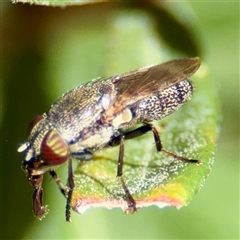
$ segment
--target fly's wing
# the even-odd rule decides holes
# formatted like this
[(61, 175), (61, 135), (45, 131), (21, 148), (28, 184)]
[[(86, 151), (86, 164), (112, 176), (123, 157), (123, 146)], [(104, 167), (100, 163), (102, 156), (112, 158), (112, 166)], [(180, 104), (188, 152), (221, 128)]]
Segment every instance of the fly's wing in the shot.
[[(124, 106), (131, 104), (138, 100), (142, 99), (157, 91), (160, 91), (169, 87), (185, 79), (193, 74), (197, 70), (200, 65), (200, 61), (199, 58), (190, 58), (186, 59), (174, 60), (157, 65), (143, 68), (107, 79), (101, 78), (76, 88), (65, 94), (53, 104), (47, 114), (51, 121), (57, 124), (63, 123), (61, 124), (71, 123), (73, 126), (77, 122), (87, 122), (90, 124), (96, 121), (101, 113), (103, 108), (106, 112), (106, 115), (111, 116), (122, 110)], [(64, 121), (59, 121), (59, 119), (64, 119)]]
[(169, 61), (161, 64), (143, 68), (124, 74), (114, 77), (112, 80), (113, 83), (117, 92), (117, 95), (114, 106), (125, 106), (126, 104), (130, 104), (136, 101), (144, 98), (157, 91), (160, 91), (169, 87), (189, 77), (199, 68), (200, 64), (200, 58), (188, 58), (182, 59)]

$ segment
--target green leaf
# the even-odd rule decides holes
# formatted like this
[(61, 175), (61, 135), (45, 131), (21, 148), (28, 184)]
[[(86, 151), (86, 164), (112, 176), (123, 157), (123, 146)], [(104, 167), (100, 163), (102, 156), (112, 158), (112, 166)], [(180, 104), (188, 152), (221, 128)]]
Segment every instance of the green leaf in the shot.
[[(195, 88), (194, 97), (180, 109), (171, 115), (159, 121), (154, 123), (160, 133), (164, 148), (178, 155), (200, 160), (202, 164), (187, 163), (174, 159), (156, 151), (152, 132), (145, 135), (125, 142), (123, 177), (129, 190), (136, 202), (138, 208), (154, 205), (161, 207), (170, 206), (180, 207), (188, 204), (203, 185), (212, 168), (217, 135), (218, 117), (218, 107), (217, 98), (215, 95), (215, 87), (207, 71), (207, 66), (203, 66), (193, 78)], [(119, 151), (119, 147), (114, 147), (102, 151), (95, 154), (93, 159), (87, 162), (80, 163), (75, 173), (75, 187), (72, 202), (72, 206), (75, 211), (82, 213), (87, 209), (93, 207), (119, 208), (126, 209), (127, 207), (126, 198), (121, 184), (116, 177), (117, 173), (117, 163)], [(151, 34), (151, 22), (137, 14), (133, 15), (129, 15), (126, 13), (116, 18), (112, 25), (110, 41), (115, 44), (111, 44), (109, 48), (107, 58), (108, 67), (117, 74), (121, 71), (115, 69), (114, 66), (119, 66), (129, 70), (126, 64), (125, 58), (121, 57), (122, 49), (131, 56), (131, 65), (142, 66), (142, 61), (146, 64), (149, 60), (152, 64), (157, 59), (161, 59), (161, 48), (157, 41)], [(125, 60), (117, 64), (116, 59)]]
[[(184, 54), (187, 56), (199, 56), (200, 52), (200, 48), (196, 38), (197, 33), (196, 33), (194, 24), (195, 20), (192, 14), (186, 14), (187, 5), (184, 5), (183, 9), (183, 3), (180, 4), (176, 2), (172, 3), (165, 4), (159, 1), (126, 1), (126, 6), (135, 9), (140, 9), (146, 12), (150, 19), (154, 20), (154, 28), (160, 39), (164, 41), (167, 46), (176, 51)], [(191, 13), (191, 9), (188, 9), (188, 13)]]
[(12, 0), (13, 3), (27, 3), (36, 5), (51, 6), (58, 6), (63, 7), (75, 5), (81, 5), (85, 4), (94, 3), (102, 2), (104, 0)]

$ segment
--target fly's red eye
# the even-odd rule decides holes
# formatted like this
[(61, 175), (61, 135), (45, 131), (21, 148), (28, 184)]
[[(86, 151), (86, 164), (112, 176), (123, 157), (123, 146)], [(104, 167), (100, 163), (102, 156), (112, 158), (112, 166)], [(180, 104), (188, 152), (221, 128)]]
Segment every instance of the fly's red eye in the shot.
[(43, 119), (43, 116), (41, 115), (37, 115), (37, 117), (36, 115), (30, 123), (28, 127), (28, 133), (30, 133), (33, 128)]
[(58, 165), (64, 162), (68, 159), (68, 146), (67, 144), (62, 138), (56, 130), (53, 129), (48, 131), (43, 140), (41, 146), (41, 157), (45, 162), (46, 163), (50, 165)]

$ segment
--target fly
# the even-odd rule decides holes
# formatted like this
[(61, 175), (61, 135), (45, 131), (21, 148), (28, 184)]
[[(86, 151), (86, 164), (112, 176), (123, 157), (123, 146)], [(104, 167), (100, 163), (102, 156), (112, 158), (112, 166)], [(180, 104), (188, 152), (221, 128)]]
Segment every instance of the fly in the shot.
[[(43, 218), (47, 211), (46, 207), (42, 205), (42, 198), (43, 190), (42, 186), (43, 178), (43, 174), (48, 171), (57, 184), (61, 192), (67, 198), (66, 209), (66, 221), (70, 221), (71, 200), (74, 187), (74, 182), (72, 166), (72, 159), (76, 159), (80, 161), (90, 160), (96, 151), (109, 147), (119, 146), (119, 153), (117, 169), (117, 176), (120, 180), (125, 194), (128, 207), (126, 211), (132, 213), (137, 211), (136, 203), (128, 189), (122, 176), (122, 171), (124, 155), (124, 141), (130, 139), (140, 136), (151, 131), (153, 135), (157, 151), (165, 154), (179, 160), (194, 163), (199, 163), (199, 161), (174, 154), (163, 148), (157, 129), (150, 123), (154, 120), (159, 120), (173, 112), (183, 105), (191, 96), (194, 88), (187, 78), (191, 76), (200, 66), (200, 62), (199, 58), (187, 58), (185, 59), (174, 60), (156, 65), (142, 68), (126, 73), (105, 79), (101, 78), (77, 87), (66, 93), (56, 101), (46, 113), (36, 116), (29, 125), (29, 133), (28, 140), (18, 148), (18, 152), (23, 152), (25, 157), (23, 163), (23, 168), (27, 175), (29, 183), (34, 188), (33, 197), (33, 211), (35, 216), (40, 219)], [(65, 162), (68, 162), (68, 176), (66, 188), (61, 182), (54, 169)], [(141, 124), (141, 126), (132, 130), (128, 130), (134, 128), (137, 124)]]

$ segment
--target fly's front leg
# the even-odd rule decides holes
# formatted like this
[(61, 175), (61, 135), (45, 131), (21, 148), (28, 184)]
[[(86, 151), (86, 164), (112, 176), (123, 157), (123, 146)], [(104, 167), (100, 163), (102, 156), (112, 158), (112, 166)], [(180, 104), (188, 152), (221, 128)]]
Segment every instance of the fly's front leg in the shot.
[(59, 189), (64, 196), (66, 199), (67, 197), (66, 212), (66, 221), (70, 222), (71, 221), (70, 217), (71, 203), (72, 196), (74, 188), (74, 182), (72, 168), (72, 160), (70, 157), (68, 160), (68, 174), (67, 187), (66, 187), (62, 184), (61, 180), (58, 176), (55, 171), (52, 170), (51, 169), (50, 174), (57, 184), (59, 188)]
[(58, 187), (60, 191), (64, 196), (66, 198), (67, 198), (68, 192), (68, 188), (62, 184), (61, 180), (58, 176), (56, 172), (53, 170), (49, 171), (49, 172), (51, 176), (55, 181), (58, 186)]
[(75, 186), (73, 177), (72, 164), (72, 160), (70, 157), (68, 160), (68, 174), (67, 185), (69, 190), (68, 191), (67, 199), (66, 210), (66, 221), (71, 222), (70, 215), (71, 213), (70, 209), (71, 211), (71, 203), (73, 191)]

